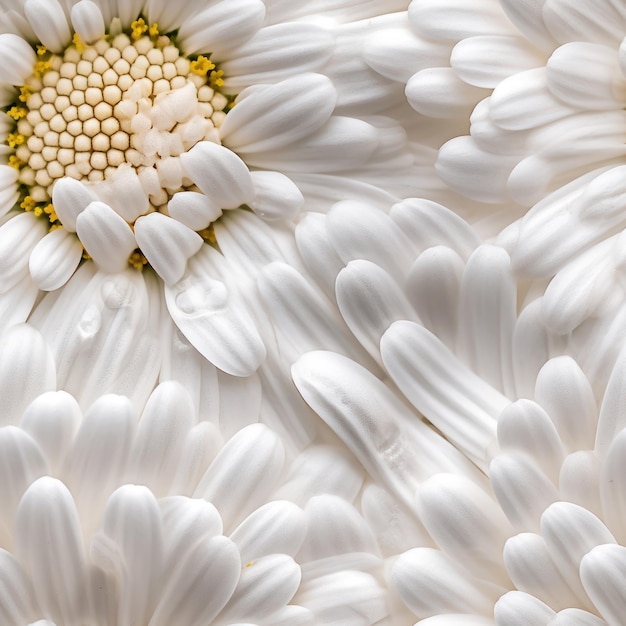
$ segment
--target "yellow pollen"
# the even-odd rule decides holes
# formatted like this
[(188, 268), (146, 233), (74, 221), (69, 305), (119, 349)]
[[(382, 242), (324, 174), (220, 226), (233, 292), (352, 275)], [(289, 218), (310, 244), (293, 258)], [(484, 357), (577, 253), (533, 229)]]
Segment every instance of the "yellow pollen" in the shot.
[(84, 52), (87, 48), (87, 45), (85, 44), (77, 33), (74, 33), (72, 40), (72, 42), (78, 52), (80, 53)]
[(32, 211), (36, 208), (36, 204), (35, 202), (31, 196), (28, 195), (24, 197), (24, 198), (20, 205), (20, 207), (26, 211)]
[(32, 94), (32, 89), (29, 85), (25, 85), (20, 88), (20, 92), (19, 99), (20, 101), (25, 103)]
[(246, 569), (252, 566), (257, 562), (255, 561), (250, 561), (245, 564)]
[(24, 162), (15, 155), (10, 155), (8, 159), (8, 164), (9, 166), (19, 170), (24, 164)]
[(209, 76), (210, 84), (216, 87), (224, 87), (224, 82), (223, 78), (224, 72), (223, 70), (212, 70)]
[(15, 148), (21, 145), (25, 142), (25, 138), (23, 135), (16, 133), (10, 133), (7, 138), (7, 143), (11, 148)]
[(39, 61), (35, 63), (34, 70), (34, 76), (41, 77), (47, 72), (51, 69), (51, 65), (49, 61)]
[(136, 40), (140, 39), (145, 32), (149, 30), (148, 26), (145, 22), (143, 18), (139, 18), (139, 19), (131, 23), (131, 37)]
[(51, 224), (57, 221), (58, 217), (54, 209), (54, 205), (50, 203), (43, 208), (44, 213), (48, 216), (49, 221)]
[(190, 62), (190, 71), (195, 74), (202, 76), (207, 76), (208, 72), (215, 68), (215, 64), (208, 58), (204, 56), (200, 55), (197, 60)]
[(26, 116), (27, 110), (22, 107), (14, 106), (7, 111), (7, 115), (16, 121)]
[(147, 264), (147, 260), (143, 254), (139, 251), (135, 251), (129, 256), (128, 262), (130, 266), (137, 270), (142, 270)]
[(42, 216), (44, 211), (42, 207), (38, 206), (36, 206), (33, 210), (34, 215), (37, 217), (38, 217)]
[(54, 223), (56, 224), (52, 224), (49, 229), (49, 232), (51, 232), (55, 230), (63, 228), (63, 226), (59, 223)]
[(47, 47), (46, 46), (42, 44), (38, 44), (37, 47), (37, 54), (40, 56), (44, 56), (48, 51)]
[(155, 22), (150, 26), (149, 31), (148, 30), (150, 36), (154, 38), (158, 37), (159, 33), (159, 27), (157, 23)]

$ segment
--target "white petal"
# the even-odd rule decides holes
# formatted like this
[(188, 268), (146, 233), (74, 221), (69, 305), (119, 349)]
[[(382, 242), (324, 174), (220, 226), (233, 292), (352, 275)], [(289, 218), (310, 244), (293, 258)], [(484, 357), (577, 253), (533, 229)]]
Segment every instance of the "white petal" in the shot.
[(264, 345), (253, 321), (224, 283), (207, 276), (194, 265), (182, 280), (171, 287), (165, 287), (165, 294), (168, 310), (177, 326), (194, 347), (207, 359), (217, 367), (230, 374), (237, 376), (248, 376), (254, 372), (265, 358), (266, 354)]
[(27, 0), (24, 4), (24, 12), (30, 24), (38, 39), (51, 51), (57, 53), (62, 53), (71, 40), (71, 31), (66, 17), (62, 7), (57, 0)]
[(494, 607), (494, 615), (496, 626), (526, 626), (530, 624), (534, 626), (547, 626), (555, 613), (552, 609), (535, 597), (520, 591), (512, 591), (502, 596), (496, 603)]
[(549, 622), (548, 626), (569, 626), (572, 624), (576, 624), (576, 626), (606, 626), (607, 622), (593, 614), (579, 609), (569, 608), (561, 611)]
[(290, 502), (277, 500), (268, 503), (256, 510), (250, 515), (231, 533), (230, 537), (238, 547), (243, 564), (273, 553), (280, 553), (295, 556), (303, 542), (306, 530), (306, 521), (304, 512), (294, 504)]
[(210, 623), (230, 599), (240, 577), (241, 563), (236, 546), (227, 537), (218, 536), (197, 544), (194, 549), (179, 560), (170, 575), (158, 604), (150, 620), (150, 626), (169, 626), (175, 623), (187, 624), (191, 626), (198, 626)]
[(513, 330), (517, 317), (517, 287), (513, 274), (508, 254), (499, 247), (484, 245), (476, 249), (469, 259), (461, 282), (459, 320), (458, 351), (460, 355), (483, 380), (510, 397), (515, 397), (512, 365), (512, 342)]
[[(211, 502), (218, 508), (227, 528), (231, 528), (264, 501), (266, 496), (274, 486), (282, 471), (285, 452), (281, 441), (269, 428), (261, 424), (253, 424), (244, 428), (231, 438), (212, 463), (200, 482), (195, 493), (196, 497), (202, 497)], [(242, 476), (242, 467), (246, 469)]]
[(396, 321), (385, 333), (381, 341), (381, 354), (385, 368), (410, 402), (453, 442), (466, 456), (480, 467), (485, 468), (493, 451), (496, 425), (495, 417), (510, 402), (465, 366), (433, 335), (420, 325), (405, 321)]
[(24, 85), (29, 76), (33, 73), (33, 68), (37, 58), (35, 53), (30, 45), (20, 36), (8, 33), (0, 34), (0, 81), (9, 85), (13, 85), (17, 86)]
[(378, 551), (374, 537), (366, 522), (352, 505), (336, 496), (325, 494), (311, 498), (305, 508), (308, 527), (305, 540), (298, 557), (302, 561), (315, 561), (319, 559), (352, 553), (368, 553), (377, 555)]
[(7, 624), (26, 624), (37, 619), (38, 615), (31, 582), (21, 567), (19, 562), (11, 553), (0, 549), (0, 588), (4, 591), (0, 597), (0, 619)]
[(134, 224), (134, 229), (136, 241), (150, 264), (167, 285), (172, 285), (180, 280), (184, 275), (188, 260), (203, 246), (203, 238), (183, 224), (158, 212), (140, 217)]
[(42, 238), (32, 251), (29, 260), (29, 270), (33, 280), (41, 290), (52, 291), (63, 286), (75, 271), (82, 257), (83, 247), (78, 238), (72, 233), (64, 228), (58, 228)]
[(379, 347), (380, 339), (391, 323), (399, 319), (419, 321), (409, 302), (400, 288), (390, 275), (377, 265), (365, 260), (356, 260), (350, 262), (338, 275), (336, 283), (337, 304), (346, 323), (360, 343), (377, 362), (381, 363)]
[(503, 557), (506, 568), (516, 588), (536, 597), (556, 610), (579, 603), (578, 598), (569, 586), (549, 554), (543, 538), (539, 535), (531, 533), (522, 533), (508, 539), (504, 548)]
[(53, 188), (52, 200), (55, 207), (55, 211), (66, 230), (74, 233), (76, 229), (76, 221), (79, 214), (91, 203), (98, 199), (90, 190), (90, 189), (77, 180), (67, 177), (57, 180)]
[(81, 0), (73, 6), (70, 13), (72, 26), (74, 30), (82, 40), (88, 44), (94, 43), (105, 35), (105, 28), (104, 19), (97, 4), (91, 0)]
[(117, 614), (117, 623), (146, 623), (153, 610), (162, 575), (164, 545), (162, 525), (157, 501), (148, 489), (142, 486), (126, 485), (115, 491), (110, 497), (103, 515), (102, 531), (92, 542), (91, 557), (98, 566), (119, 578)]
[(626, 548), (618, 545), (602, 545), (593, 549), (581, 559), (580, 574), (585, 589), (593, 601), (595, 606), (606, 620), (608, 624), (617, 626), (623, 619), (626, 609), (626, 594), (624, 590), (623, 581), (626, 574)]
[(70, 491), (59, 481), (49, 477), (43, 477), (33, 483), (23, 496), (16, 515), (16, 552), (19, 559), (30, 571), (38, 603), (42, 611), (48, 614), (58, 623), (77, 623), (83, 615), (86, 601), (86, 565), (79, 519)]
[(299, 76), (285, 80), (275, 85), (266, 86), (241, 100), (229, 113), (220, 129), (220, 136), (223, 142), (238, 153), (247, 155), (258, 152), (282, 148), (299, 140), (317, 130), (329, 119), (337, 100), (336, 90), (328, 78), (319, 74), (306, 73)]
[[(626, 430), (622, 430), (613, 440), (607, 451), (601, 470), (599, 484), (602, 509), (599, 513), (614, 532), (619, 542), (624, 543), (626, 536), (623, 523), (624, 515), (626, 509), (626, 491), (624, 467), (626, 459), (624, 452), (626, 444)], [(593, 489), (596, 485), (590, 485), (588, 489)]]
[(587, 510), (572, 503), (558, 502), (548, 508), (543, 515), (541, 521), (541, 532), (545, 540), (549, 552), (555, 564), (571, 588), (576, 593), (583, 604), (583, 608), (593, 608), (588, 602), (580, 580), (579, 573), (581, 562), (585, 555), (596, 546), (602, 544), (616, 544), (614, 537), (600, 519)]
[[(179, 30), (177, 40), (182, 50), (187, 54), (198, 53), (212, 51), (215, 59), (223, 58), (224, 51), (238, 48), (258, 31), (262, 26), (265, 13), (265, 5), (259, 0), (235, 0), (227, 3), (213, 3), (205, 7), (201, 5), (201, 9), (186, 17)], [(171, 3), (163, 2), (165, 8), (174, 13), (169, 21), (181, 19), (175, 13), (180, 13), (181, 7), (174, 9)]]
[(473, 579), (462, 567), (439, 551), (429, 548), (415, 548), (399, 556), (393, 564), (390, 575), (393, 586), (404, 602), (418, 617), (423, 618), (443, 613), (466, 613), (489, 614), (496, 598), (500, 595), (497, 589), (477, 579)]
[(40, 394), (56, 389), (56, 371), (54, 359), (50, 349), (40, 333), (34, 327), (21, 323), (8, 329), (0, 336), (0, 396), (2, 400), (2, 424), (17, 424), (25, 408)]
[(486, 35), (467, 38), (460, 41), (453, 49), (450, 56), (450, 64), (459, 78), (471, 85), (478, 87), (494, 89), (504, 79), (513, 74), (545, 64), (545, 58), (533, 47), (520, 37), (503, 35)]
[(481, 100), (489, 95), (489, 92), (481, 88), (470, 85), (462, 81), (451, 68), (440, 67), (421, 70), (412, 76), (407, 83), (405, 93), (410, 104), (417, 112), (430, 117), (439, 118), (452, 118), (460, 116), (466, 117), (474, 106)]
[[(601, 502), (600, 460), (594, 450), (581, 450), (568, 455), (563, 462), (559, 478), (559, 488), (563, 500), (577, 504), (599, 516), (603, 516), (603, 508)], [(610, 524), (608, 515), (605, 519)], [(600, 490), (597, 488), (600, 483)], [(619, 525), (615, 528), (619, 529)]]
[(542, 50), (550, 51), (555, 47), (556, 43), (546, 27), (543, 19), (542, 10), (546, 0), (532, 0), (522, 3), (517, 2), (517, 0), (501, 0), (500, 4), (507, 16), (525, 37), (531, 42), (538, 46)]
[(577, 363), (570, 357), (564, 356), (552, 359), (545, 364), (538, 374), (535, 390), (536, 401), (545, 409), (554, 423), (565, 447), (570, 451), (592, 449), (596, 433), (597, 413), (596, 405), (591, 385)]
[(574, 42), (563, 45), (554, 52), (546, 64), (547, 80), (550, 91), (568, 105), (587, 109), (604, 110), (619, 109), (626, 94), (626, 82), (621, 74), (614, 49), (603, 45), (580, 42)]
[(195, 423), (195, 413), (189, 395), (181, 384), (174, 381), (161, 382), (151, 394), (140, 419), (131, 455), (133, 481), (148, 486), (157, 497), (166, 495), (177, 466), (180, 462), (185, 437)]
[(194, 231), (199, 231), (205, 229), (222, 215), (222, 210), (211, 198), (202, 193), (190, 191), (182, 191), (174, 194), (168, 203), (168, 212), (170, 216)]
[(255, 191), (255, 197), (249, 204), (256, 214), (268, 221), (282, 219), (291, 219), (297, 215), (304, 206), (304, 199), (298, 187), (286, 176), (278, 172), (268, 171), (254, 171), (251, 175)]
[(614, 439), (626, 426), (626, 415), (623, 410), (623, 400), (625, 392), (626, 376), (626, 351), (622, 351), (614, 366), (604, 394), (597, 426), (595, 448), (601, 456), (605, 455)]
[(531, 456), (549, 478), (556, 482), (558, 478), (565, 451), (555, 425), (543, 408), (531, 400), (520, 399), (507, 407), (503, 410), (498, 420), (498, 440), (502, 451), (518, 451)]
[[(253, 84), (273, 83), (285, 78), (321, 69), (332, 54), (334, 41), (330, 33), (314, 24), (296, 23), (287, 23), (268, 26), (260, 30), (244, 44), (236, 47), (228, 55), (224, 55), (224, 61), (219, 64), (225, 75), (225, 89), (237, 92), (243, 87)], [(217, 54), (217, 61), (221, 60), (222, 55)]]
[(26, 408), (19, 426), (38, 443), (48, 462), (53, 475), (57, 475), (62, 463), (65, 459), (78, 426), (82, 419), (82, 413), (76, 400), (68, 393), (64, 391), (52, 391), (40, 395)]
[(246, 164), (232, 151), (222, 146), (206, 141), (197, 144), (189, 151), (180, 156), (183, 167), (187, 174), (206, 196), (216, 203), (221, 208), (235, 208), (253, 199), (254, 195), (254, 187)]
[(229, 603), (220, 615), (219, 619), (224, 623), (230, 623), (252, 619), (262, 619), (270, 615), (289, 602), (299, 587), (301, 577), (300, 568), (291, 557), (281, 554), (274, 554), (261, 557), (256, 560), (245, 564), (241, 572), (241, 577)]
[(495, 500), (481, 489), (471, 480), (460, 475), (448, 474), (439, 474), (422, 483), (416, 493), (417, 508), (421, 520), (439, 547), (458, 562), (466, 564), (468, 569), (476, 576), (488, 580), (499, 580), (504, 586), (506, 578), (502, 565), (502, 548), (513, 530)]
[[(138, 216), (147, 213), (150, 208), (148, 194), (142, 185), (142, 179), (130, 165), (122, 164), (115, 171), (111, 177), (99, 182), (89, 183), (89, 190), (95, 194), (97, 198), (109, 206), (128, 223), (132, 223)], [(145, 168), (144, 173), (154, 172), (154, 168)], [(166, 180), (160, 185), (167, 188)], [(176, 182), (173, 187), (179, 186)]]
[(130, 255), (137, 246), (132, 230), (126, 221), (121, 217), (110, 207), (102, 202), (96, 201), (88, 205), (79, 215), (76, 220), (77, 233), (83, 245), (99, 268), (106, 272), (119, 272), (128, 267), (128, 259)]
[(515, 452), (502, 453), (494, 458), (489, 467), (489, 472), (494, 492), (505, 514), (516, 530), (521, 531), (538, 531), (540, 516), (548, 506), (559, 499), (559, 493), (554, 485), (531, 459), (525, 455)]

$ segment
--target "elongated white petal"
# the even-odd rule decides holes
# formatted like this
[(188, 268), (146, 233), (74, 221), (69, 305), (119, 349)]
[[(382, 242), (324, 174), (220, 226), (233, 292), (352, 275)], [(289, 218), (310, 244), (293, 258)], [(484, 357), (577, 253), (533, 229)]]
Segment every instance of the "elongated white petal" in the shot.
[(568, 626), (574, 623), (578, 626), (606, 626), (607, 622), (593, 614), (583, 610), (574, 608), (569, 608), (561, 611), (549, 622), (549, 626)]
[(43, 477), (33, 483), (23, 496), (16, 515), (16, 554), (29, 570), (34, 584), (36, 598), (41, 609), (58, 623), (70, 623), (79, 621), (86, 607), (86, 566), (79, 518), (70, 492), (60, 481), (49, 477)]
[(76, 431), (82, 419), (82, 413), (76, 400), (68, 393), (64, 391), (50, 391), (39, 396), (27, 407), (22, 416), (20, 423), (20, 428), (27, 433), (36, 441), (43, 452), (53, 474), (57, 474), (67, 454)]
[(39, 41), (45, 45), (51, 51), (57, 53), (62, 53), (71, 40), (71, 31), (66, 16), (60, 3), (56, 0), (27, 0), (24, 4), (24, 12), (29, 22)]
[(621, 545), (598, 545), (582, 558), (580, 566), (580, 574), (583, 585), (596, 607), (609, 624), (619, 624), (623, 618), (626, 607), (626, 595), (622, 584), (626, 573), (626, 548)]
[(583, 450), (592, 448), (595, 436), (597, 419), (597, 411), (592, 389), (588, 380), (576, 362), (570, 357), (563, 356), (552, 359), (539, 371), (535, 389), (535, 400), (546, 410), (556, 427), (562, 442), (568, 450)]
[(339, 309), (349, 328), (369, 354), (380, 364), (381, 362), (379, 347), (380, 339), (392, 322), (399, 319), (420, 321), (400, 288), (390, 275), (377, 265), (365, 260), (356, 260), (350, 262), (338, 275), (336, 283), (336, 296)]
[[(202, 52), (209, 50), (213, 52), (213, 58), (220, 59), (226, 50), (236, 49), (251, 37), (262, 27), (266, 8), (261, 0), (235, 0), (228, 3), (213, 3), (208, 6), (200, 5), (200, 9), (185, 17), (178, 34), (178, 40), (182, 50), (187, 54)], [(180, 19), (180, 6), (176, 11), (169, 2), (160, 2), (165, 12), (172, 13), (169, 19), (170, 23)], [(165, 24), (169, 23), (166, 16)], [(154, 19), (161, 20), (156, 15)]]
[(612, 442), (621, 430), (626, 427), (626, 416), (621, 408), (626, 388), (626, 351), (622, 351), (614, 366), (605, 391), (598, 420), (595, 444), (596, 451), (602, 456), (606, 454)]
[(5, 330), (0, 337), (0, 396), (2, 400), (2, 424), (17, 424), (24, 410), (38, 395), (56, 389), (56, 372), (54, 359), (49, 347), (40, 333), (30, 325), (20, 324)]
[(202, 193), (190, 191), (183, 191), (175, 194), (168, 203), (168, 212), (171, 217), (180, 222), (192, 230), (197, 231), (202, 230), (218, 219), (222, 214), (221, 208), (209, 197)]
[(76, 220), (77, 233), (83, 245), (99, 268), (107, 272), (120, 272), (128, 266), (128, 258), (137, 245), (132, 230), (125, 220), (121, 217), (110, 207), (102, 202), (96, 201), (88, 205), (79, 215)]
[(76, 221), (79, 214), (91, 203), (98, 199), (92, 192), (92, 191), (80, 182), (71, 178), (67, 177), (58, 180), (53, 187), (52, 200), (55, 207), (55, 211), (66, 230), (74, 233), (76, 229)]
[(63, 286), (75, 271), (82, 257), (84, 247), (74, 234), (63, 228), (59, 228), (51, 232), (40, 240), (31, 253), (29, 260), (29, 271), (33, 280), (41, 290), (52, 291)]
[(19, 624), (28, 623), (39, 616), (35, 604), (33, 591), (31, 582), (25, 573), (19, 562), (11, 553), (0, 549), (0, 588), (4, 591), (0, 597), (0, 619), (7, 624)]
[(331, 81), (323, 75), (307, 73), (255, 91), (240, 101), (227, 116), (220, 129), (220, 136), (224, 144), (239, 153), (247, 155), (262, 151), (282, 148), (297, 141), (319, 129), (329, 118), (334, 109), (337, 98), (336, 91)]
[(81, 0), (72, 7), (70, 15), (72, 26), (74, 30), (85, 43), (93, 43), (105, 35), (105, 28), (104, 19), (97, 4), (91, 0)]
[(251, 175), (255, 191), (255, 197), (249, 204), (256, 214), (266, 220), (290, 219), (296, 216), (304, 206), (304, 199), (298, 187), (286, 176), (280, 172), (264, 171), (254, 171)]
[[(259, 505), (274, 486), (283, 468), (285, 452), (281, 441), (269, 428), (261, 424), (253, 424), (244, 428), (231, 438), (210, 466), (200, 482), (194, 495), (198, 497), (202, 497), (211, 502), (219, 509), (226, 528), (231, 528)], [(242, 466), (246, 468), (245, 475), (241, 473)]]
[(579, 576), (579, 572), (582, 558), (597, 545), (616, 543), (614, 537), (600, 519), (585, 509), (574, 504), (563, 502), (557, 502), (548, 508), (543, 515), (541, 521), (541, 532), (549, 552), (555, 564), (567, 582), (587, 608), (593, 608), (588, 601)]
[(206, 196), (216, 203), (221, 208), (234, 208), (246, 203), (254, 198), (254, 188), (247, 166), (235, 153), (222, 146), (210, 142), (204, 141), (197, 144), (189, 151), (181, 155), (181, 161), (184, 169), (187, 174)]
[(533, 624), (533, 626), (547, 626), (556, 613), (551, 608), (533, 596), (521, 591), (510, 591), (501, 597), (496, 603), (494, 607), (494, 616), (496, 626), (525, 626), (529, 624)]
[[(270, 25), (260, 30), (244, 44), (234, 49), (220, 65), (226, 75), (225, 88), (235, 92), (251, 84), (273, 83), (290, 76), (299, 75), (322, 68), (333, 52), (333, 38), (329, 31), (314, 24), (296, 23)], [(216, 59), (221, 60), (219, 53)]]
[(238, 550), (234, 543), (226, 537), (218, 536), (197, 544), (195, 548), (178, 561), (169, 578), (150, 621), (152, 626), (169, 626), (174, 623), (179, 622), (193, 626), (200, 626), (210, 623), (230, 599), (240, 578), (241, 564)]
[[(563, 500), (577, 504), (599, 516), (604, 516), (601, 500), (601, 463), (597, 454), (592, 450), (582, 450), (570, 454), (564, 459), (559, 476), (559, 489)], [(618, 498), (615, 505), (620, 506)], [(610, 526), (609, 518), (605, 518)]]
[(136, 241), (151, 265), (167, 285), (173, 285), (181, 279), (185, 272), (188, 259), (196, 253), (203, 244), (202, 238), (182, 223), (157, 212), (138, 218), (134, 225)]
[(217, 367), (234, 376), (249, 376), (257, 369), (266, 356), (265, 348), (257, 329), (253, 321), (224, 283), (206, 275), (194, 265), (182, 280), (165, 289), (165, 294), (168, 310), (175, 323), (192, 345), (207, 359)]
[(626, 540), (626, 534), (623, 528), (622, 520), (626, 511), (626, 492), (624, 482), (624, 467), (626, 459), (624, 452), (626, 448), (626, 429), (616, 435), (607, 452), (600, 472), (599, 491), (602, 507), (603, 517), (608, 525), (614, 532), (617, 539), (622, 543)]
[(506, 576), (502, 566), (502, 549), (506, 540), (512, 532), (512, 528), (496, 501), (469, 479), (461, 475), (441, 474), (432, 477), (420, 485), (416, 493), (416, 501), (420, 518), (431, 535), (441, 549), (460, 563), (466, 563), (468, 568), (478, 577), (490, 580), (498, 580), (501, 584), (505, 584)]
[(577, 604), (579, 600), (568, 584), (550, 556), (544, 540), (541, 536), (533, 533), (522, 533), (510, 538), (506, 543), (503, 552), (503, 558), (508, 574), (518, 590), (531, 594), (556, 610)]
[(420, 325), (411, 322), (399, 321), (391, 325), (381, 340), (381, 353), (384, 364), (388, 372), (410, 402), (431, 421), (475, 463), (480, 467), (485, 467), (493, 451), (496, 425), (495, 418), (509, 402), (499, 393), (465, 366), (433, 335)]
[(35, 53), (30, 45), (21, 37), (17, 35), (3, 32), (0, 36), (0, 81), (8, 85), (23, 86), (28, 77), (32, 74), (34, 65), (37, 59)]
[(559, 493), (555, 486), (532, 460), (523, 454), (515, 452), (502, 453), (494, 458), (489, 467), (489, 473), (494, 492), (504, 512), (514, 528), (520, 531), (527, 530), (538, 531), (540, 518), (542, 514), (549, 505), (559, 499)]
[(243, 563), (274, 553), (281, 553), (295, 556), (303, 542), (306, 530), (306, 520), (304, 512), (297, 506), (290, 502), (277, 500), (268, 503), (256, 510), (250, 515), (231, 533), (230, 537), (238, 547)]
[(225, 623), (230, 623), (252, 619), (262, 619), (267, 617), (289, 602), (299, 587), (301, 576), (300, 568), (291, 557), (281, 554), (274, 554), (261, 557), (254, 561), (244, 564), (239, 581), (230, 601), (221, 614), (219, 620)]
[(441, 552), (430, 548), (414, 548), (398, 557), (393, 564), (390, 575), (393, 586), (404, 602), (418, 617), (423, 618), (444, 613), (466, 613), (489, 614), (495, 600), (500, 594), (497, 588), (486, 583), (472, 578), (462, 567)]
[(120, 577), (119, 596), (117, 608), (117, 619), (119, 623), (147, 622), (154, 608), (158, 586), (161, 582), (164, 551), (162, 524), (157, 501), (148, 489), (142, 486), (126, 485), (116, 490), (110, 497), (104, 512), (101, 533), (93, 539), (91, 554), (92, 558), (102, 569)]

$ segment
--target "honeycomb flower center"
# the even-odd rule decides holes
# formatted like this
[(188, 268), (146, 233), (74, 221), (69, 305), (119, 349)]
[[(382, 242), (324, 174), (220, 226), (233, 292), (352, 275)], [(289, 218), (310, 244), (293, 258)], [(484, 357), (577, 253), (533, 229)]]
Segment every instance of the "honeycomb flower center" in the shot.
[(54, 182), (65, 176), (91, 183), (113, 180), (121, 167), (134, 168), (153, 209), (162, 210), (175, 192), (191, 187), (191, 181), (185, 179), (177, 157), (200, 141), (207, 140), (219, 143), (218, 128), (223, 120), (230, 100), (218, 90), (223, 83), (220, 72), (208, 57), (190, 58), (183, 56), (170, 37), (158, 34), (156, 25), (149, 27), (140, 17), (128, 33), (110, 34), (87, 46), (75, 34), (73, 43), (61, 54), (52, 54), (42, 46), (37, 46), (37, 60), (32, 75), (20, 89), (18, 100), (5, 111), (16, 123), (16, 129), (5, 139), (10, 151), (9, 164), (18, 169), (22, 193), (20, 203), (23, 209), (47, 213), (51, 224), (57, 219), (50, 204)]

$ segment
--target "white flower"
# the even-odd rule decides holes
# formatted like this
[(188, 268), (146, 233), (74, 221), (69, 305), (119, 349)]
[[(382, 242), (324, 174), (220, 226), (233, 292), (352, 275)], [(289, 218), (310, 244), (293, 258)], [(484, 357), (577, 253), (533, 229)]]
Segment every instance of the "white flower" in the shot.
[[(292, 366), (293, 380), (306, 401), (342, 439), (373, 478), (381, 494), (377, 507), (395, 511), (382, 521), (367, 506), (362, 507), (390, 562), (389, 580), (411, 613), (427, 625), (620, 624), (626, 605), (622, 584), (625, 547), (621, 478), (625, 435), (622, 411), (626, 352), (614, 359), (623, 342), (607, 351), (609, 336), (601, 319), (598, 330), (577, 329), (567, 339), (551, 332), (541, 317), (542, 285), (532, 285), (518, 313), (518, 288), (507, 252), (493, 245), (481, 245), (474, 232), (453, 213), (431, 202), (412, 199), (396, 204), (387, 215), (361, 205), (367, 227), (335, 230), (355, 207), (342, 202), (323, 217), (326, 229), (317, 229), (336, 259), (319, 274), (321, 284), (334, 287), (341, 316), (371, 360), (326, 341), (333, 349), (305, 352)], [(569, 354), (580, 354), (580, 366)]]
[[(9, 324), (27, 320), (40, 291), (54, 292), (74, 280), (76, 291), (89, 291), (87, 275), (79, 266), (92, 264), (103, 274), (118, 274), (118, 281), (136, 283), (128, 264), (139, 270), (148, 263), (163, 283), (168, 311), (179, 329), (204, 357), (228, 373), (243, 376), (253, 373), (267, 354), (248, 283), (266, 259), (257, 257), (254, 240), (274, 231), (287, 243), (302, 206), (323, 210), (348, 193), (360, 197), (374, 190), (387, 200), (412, 188), (411, 171), (414, 160), (401, 127), (384, 113), (401, 102), (401, 94), (367, 66), (359, 55), (359, 42), (391, 20), (373, 7), (355, 9), (350, 1), (305, 10), (257, 0), (187, 4), (175, 10), (166, 2), (109, 3), (84, 0), (63, 4), (56, 1), (27, 0), (8, 10), (0, 39), (1, 144), (0, 192), (0, 270), (4, 276), (1, 305)], [(252, 240), (233, 252), (228, 233), (230, 220)], [(240, 277), (226, 265), (231, 261), (245, 269)], [(56, 295), (43, 297), (39, 310), (47, 309)], [(151, 291), (157, 283), (144, 278)]]
[[(100, 396), (83, 412), (70, 393), (51, 390), (39, 394), (34, 386), (10, 397), (0, 416), (0, 620), (8, 626), (36, 623), (68, 626), (84, 624), (210, 624), (306, 625), (358, 618), (360, 624), (374, 624), (389, 617), (390, 606), (383, 576), (383, 561), (374, 536), (359, 511), (359, 495), (366, 486), (363, 472), (345, 450), (335, 445), (317, 444), (300, 454), (259, 420), (259, 409), (242, 416), (251, 402), (237, 388), (220, 387), (222, 407), (212, 421), (199, 420), (191, 396), (179, 382), (167, 381), (156, 387), (139, 414), (127, 397), (111, 394)], [(32, 348), (16, 368), (13, 385), (26, 381), (26, 360), (36, 376), (39, 354)], [(23, 344), (36, 342), (36, 332), (26, 326), (12, 329)], [(49, 372), (39, 386), (51, 385)]]

